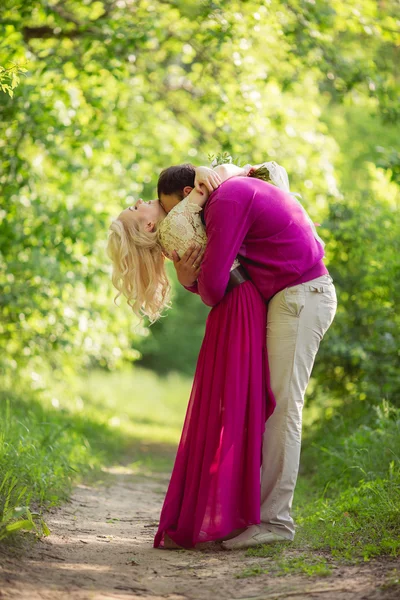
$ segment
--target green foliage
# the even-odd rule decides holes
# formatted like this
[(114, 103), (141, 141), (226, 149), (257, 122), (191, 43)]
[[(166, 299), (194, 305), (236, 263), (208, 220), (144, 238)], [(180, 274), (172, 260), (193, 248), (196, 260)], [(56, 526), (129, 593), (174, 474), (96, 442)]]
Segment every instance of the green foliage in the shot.
[(169, 269), (170, 278), (173, 283), (173, 305), (180, 308), (167, 312), (165, 317), (151, 326), (149, 335), (142, 339), (139, 345), (139, 349), (143, 356), (140, 361), (140, 365), (153, 370), (160, 374), (165, 374), (172, 371), (178, 371), (192, 377), (204, 331), (206, 319), (210, 309), (200, 301), (199, 296), (188, 293), (177, 281), (174, 269)]
[[(384, 120), (397, 120), (394, 97), (397, 81), (392, 69), (397, 41), (394, 2), (385, 2), (385, 10), (371, 0), (364, 0), (353, 7), (337, 2), (308, 3), (208, 2), (124, 2), (124, 6), (101, 1), (95, 3), (6, 0), (0, 8), (0, 65), (26, 65), (29, 70), (12, 98), (4, 97), (0, 107), (1, 138), (0, 177), (5, 203), (0, 212), (1, 257), (0, 270), (2, 328), (0, 345), (3, 367), (18, 369), (18, 365), (48, 359), (54, 367), (83, 365), (116, 368), (124, 360), (135, 361), (139, 344), (131, 311), (112, 306), (113, 293), (109, 281), (110, 270), (104, 250), (108, 222), (136, 195), (152, 197), (158, 170), (171, 163), (192, 160), (205, 163), (211, 151), (256, 163), (273, 158), (283, 163), (291, 176), (293, 189), (303, 195), (313, 217), (322, 220), (329, 202), (340, 194), (340, 156), (355, 160), (355, 151), (337, 145), (336, 129), (326, 126), (325, 115), (335, 113), (335, 106), (364, 102), (363, 113), (379, 113)], [(192, 298), (167, 316), (186, 326), (184, 310), (199, 314), (191, 336), (200, 344), (204, 314)], [(396, 144), (387, 144), (387, 126), (379, 140), (384, 151), (379, 158), (381, 167), (393, 172), (393, 154), (386, 162), (381, 160)], [(181, 369), (187, 343), (182, 335), (182, 348), (176, 347), (177, 362), (167, 368)], [(162, 340), (172, 344), (173, 327), (168, 325)], [(148, 363), (158, 362), (154, 348), (149, 348)], [(195, 353), (189, 354), (186, 361), (193, 371)], [(352, 124), (343, 116), (351, 135)]]
[(73, 476), (79, 468), (84, 473), (92, 464), (93, 459), (89, 445), (81, 433), (74, 429), (70, 418), (66, 415), (58, 416), (55, 411), (45, 410), (40, 402), (33, 397), (26, 401), (13, 397), (11, 393), (1, 396), (0, 413), (1, 419), (0, 436), (0, 539), (20, 529), (34, 530), (39, 534), (48, 532), (40, 513), (35, 511), (33, 517), (28, 506), (33, 505), (39, 507), (54, 504), (67, 497)]
[(338, 309), (334, 326), (322, 348), (322, 352), (315, 375), (321, 380), (328, 381), (330, 389), (351, 401), (379, 402), (385, 398), (398, 405), (400, 401), (400, 359), (397, 341), (400, 330), (400, 318), (397, 308), (400, 298), (400, 288), (397, 274), (400, 268), (399, 215), (398, 207), (399, 193), (395, 186), (383, 178), (375, 182), (371, 176), (376, 170), (371, 167), (364, 174), (365, 180), (355, 192), (341, 200), (330, 204), (328, 216), (324, 223), (328, 247), (330, 271), (338, 288)]
[[(397, 469), (400, 463), (400, 412), (385, 401), (380, 406), (374, 407), (373, 416), (368, 423), (362, 421), (357, 424), (351, 418), (351, 409), (347, 409), (347, 413), (342, 414), (338, 413), (330, 419), (321, 419), (313, 432), (308, 432), (305, 442), (305, 448), (302, 459), (303, 468), (307, 474), (312, 474), (320, 488), (326, 488), (328, 495), (331, 491), (336, 493), (350, 486), (356, 486), (361, 480), (372, 481), (376, 478), (385, 478), (390, 469)], [(322, 460), (323, 468), (319, 468)]]
[(221, 153), (216, 155), (212, 154), (209, 154), (208, 157), (209, 162), (214, 166), (225, 164), (239, 164), (232, 157), (228, 152), (223, 152)]
[(12, 64), (6, 68), (1, 66), (0, 67), (0, 88), (3, 92), (8, 94), (12, 98), (14, 94), (14, 89), (19, 85), (20, 81), (19, 75), (27, 72), (26, 68), (16, 64)]

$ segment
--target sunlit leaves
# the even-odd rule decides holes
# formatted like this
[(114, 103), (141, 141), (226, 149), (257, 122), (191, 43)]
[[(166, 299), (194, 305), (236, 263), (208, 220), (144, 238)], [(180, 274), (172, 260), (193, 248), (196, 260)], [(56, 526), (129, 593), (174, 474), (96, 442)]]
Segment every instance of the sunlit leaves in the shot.
[(12, 64), (6, 67), (0, 66), (0, 89), (11, 97), (13, 97), (14, 93), (14, 89), (19, 85), (20, 81), (20, 75), (27, 72), (26, 68), (17, 64)]
[[(301, 193), (312, 217), (319, 222), (329, 215), (324, 224), (330, 267), (338, 272), (338, 286), (347, 297), (339, 308), (338, 333), (324, 361), (341, 391), (354, 382), (387, 332), (392, 335), (388, 288), (394, 263), (389, 250), (382, 249), (382, 257), (364, 258), (367, 243), (377, 254), (387, 238), (384, 222), (392, 235), (393, 215), (374, 186), (384, 189), (383, 168), (394, 182), (398, 182), (397, 132), (393, 128), (398, 117), (398, 73), (395, 67), (398, 48), (398, 19), (394, 2), (377, 3), (369, 0), (348, 4), (341, 2), (271, 2), (240, 1), (168, 2), (149, 0), (23, 2), (4, 0), (1, 9), (0, 65), (18, 64), (28, 69), (18, 86), (0, 95), (0, 180), (4, 200), (0, 210), (1, 259), (0, 268), (2, 327), (0, 348), (10, 364), (49, 357), (55, 367), (66, 361), (112, 367), (125, 357), (133, 358), (138, 341), (131, 312), (113, 305), (109, 265), (104, 251), (109, 220), (136, 197), (154, 198), (156, 178), (161, 168), (174, 162), (207, 162), (209, 153), (226, 152), (248, 163), (272, 159), (283, 163), (289, 172), (292, 189)], [(181, 345), (194, 361), (205, 317), (196, 298), (177, 292), (175, 314), (154, 328), (153, 349), (177, 343), (175, 355), (179, 354), (178, 324), (189, 323), (195, 339)], [(348, 332), (350, 322), (361, 323), (357, 334), (360, 340), (374, 318), (378, 325), (375, 340), (367, 349)], [(343, 357), (346, 366), (343, 387), (335, 371)], [(379, 314), (369, 309), (369, 303), (378, 299), (383, 308)], [(367, 234), (353, 237), (360, 221)], [(361, 300), (353, 298), (355, 282), (361, 291)], [(369, 215), (357, 212), (365, 201)], [(366, 163), (379, 165), (379, 170), (366, 169)], [(375, 229), (372, 217), (383, 226)]]

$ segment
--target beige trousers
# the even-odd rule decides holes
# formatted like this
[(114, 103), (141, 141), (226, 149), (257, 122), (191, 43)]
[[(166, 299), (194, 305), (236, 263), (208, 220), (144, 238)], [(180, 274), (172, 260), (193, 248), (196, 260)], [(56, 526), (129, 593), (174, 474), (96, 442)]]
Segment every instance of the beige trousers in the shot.
[(273, 297), (268, 306), (267, 337), (267, 344), (271, 383), (271, 387), (276, 399), (276, 409), (267, 421), (263, 441), (263, 461), (261, 473), (261, 522), (266, 528), (291, 540), (294, 536), (294, 523), (290, 514), (299, 466), (302, 422), (302, 412), (304, 397), (320, 342), (333, 320), (336, 311), (337, 303), (335, 288), (329, 275), (325, 275), (308, 282), (284, 289)]

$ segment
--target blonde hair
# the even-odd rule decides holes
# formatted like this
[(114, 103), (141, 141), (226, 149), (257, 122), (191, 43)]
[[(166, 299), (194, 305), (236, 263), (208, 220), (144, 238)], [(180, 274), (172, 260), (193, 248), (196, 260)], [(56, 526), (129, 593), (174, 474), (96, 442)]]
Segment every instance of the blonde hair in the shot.
[(165, 259), (158, 238), (157, 232), (147, 232), (141, 229), (138, 223), (133, 220), (128, 221), (118, 218), (113, 220), (109, 228), (109, 234), (107, 248), (107, 253), (113, 264), (112, 282), (118, 292), (114, 299), (115, 305), (119, 296), (123, 294), (127, 299), (127, 303), (141, 321), (146, 315), (152, 323), (159, 319), (164, 309), (168, 307), (171, 287), (165, 269)]

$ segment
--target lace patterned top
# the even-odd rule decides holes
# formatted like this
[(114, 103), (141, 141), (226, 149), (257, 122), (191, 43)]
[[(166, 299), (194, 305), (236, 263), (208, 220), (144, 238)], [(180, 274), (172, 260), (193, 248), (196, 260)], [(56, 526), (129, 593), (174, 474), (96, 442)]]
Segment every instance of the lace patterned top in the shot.
[[(200, 214), (202, 207), (190, 202), (189, 198), (187, 197), (176, 205), (161, 222), (158, 228), (158, 233), (160, 242), (165, 255), (172, 260), (172, 254), (175, 249), (180, 257), (189, 247), (193, 243), (205, 248), (207, 241), (206, 231), (201, 219)], [(239, 261), (236, 259), (230, 270), (232, 270), (240, 265)]]

